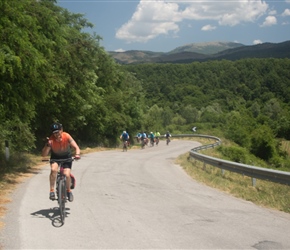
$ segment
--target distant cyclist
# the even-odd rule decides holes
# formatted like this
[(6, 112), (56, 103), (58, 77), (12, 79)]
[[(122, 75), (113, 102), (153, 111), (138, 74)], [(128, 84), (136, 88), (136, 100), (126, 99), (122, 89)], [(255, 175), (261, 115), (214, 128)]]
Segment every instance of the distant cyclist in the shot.
[(168, 145), (170, 141), (171, 134), (170, 134), (168, 130), (165, 135), (164, 135), (166, 139), (166, 144)]
[(159, 142), (160, 132), (156, 131), (155, 134), (155, 140), (157, 146)]
[(128, 145), (129, 138), (130, 138), (128, 133), (126, 131), (122, 131), (124, 132), (120, 135), (120, 139), (125, 143), (125, 141)]
[[(51, 159), (67, 159), (72, 157), (71, 148), (74, 148), (75, 152), (75, 159), (80, 159), (80, 148), (71, 136), (71, 135), (63, 131), (63, 126), (59, 123), (53, 123), (51, 126), (51, 130), (52, 134), (48, 139), (46, 144), (42, 150), (42, 156), (44, 157), (51, 153)], [(56, 162), (50, 161), (51, 171), (49, 179), (50, 188), (50, 192), (49, 197), (51, 200), (55, 200), (55, 195), (54, 188), (56, 181), (57, 174), (58, 168), (58, 163)], [(66, 184), (68, 200), (71, 202), (73, 201), (73, 195), (71, 191), (71, 174), (72, 162), (67, 162), (63, 164), (64, 169), (64, 173), (66, 177)]]
[(149, 141), (147, 133), (144, 131), (143, 133), (145, 145), (149, 146), (148, 145), (148, 143)]
[(154, 137), (155, 137), (153, 132), (151, 132), (149, 136), (150, 138), (150, 143), (153, 147), (154, 145)]
[(137, 139), (137, 143), (139, 143), (142, 135), (142, 132), (138, 132), (138, 134), (136, 136)]
[(164, 136), (166, 137), (166, 139), (171, 137), (171, 134), (169, 132), (168, 130)]
[(147, 139), (148, 141), (147, 136), (145, 132), (142, 132), (140, 137), (141, 143), (141, 147), (143, 150), (146, 144), (147, 144)]

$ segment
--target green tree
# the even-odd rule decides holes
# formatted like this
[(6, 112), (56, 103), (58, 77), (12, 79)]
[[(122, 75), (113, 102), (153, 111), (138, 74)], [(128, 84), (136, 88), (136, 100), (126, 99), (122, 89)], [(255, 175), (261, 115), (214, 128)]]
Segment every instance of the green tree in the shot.
[[(46, 10), (44, 3), (30, 0), (17, 1), (15, 0), (8, 1), (2, 0), (0, 5), (1, 9), (0, 28), (0, 73), (1, 77), (0, 94), (0, 101), (3, 106), (1, 118), (3, 123), (5, 121), (10, 125), (5, 128), (10, 138), (6, 138), (12, 141), (11, 147), (19, 148), (17, 150), (25, 150), (34, 146), (35, 137), (33, 133), (34, 126), (30, 125), (36, 114), (36, 106), (48, 96), (50, 86), (43, 79), (50, 79), (49, 72), (50, 65), (48, 60), (51, 55), (51, 49), (54, 43), (44, 35), (40, 30), (39, 19), (46, 17), (37, 15), (44, 10)], [(20, 126), (23, 129), (16, 129)]]
[(271, 130), (268, 126), (264, 125), (263, 125), (259, 127), (258, 127), (252, 132), (251, 137), (251, 147), (250, 151), (256, 156), (264, 160), (268, 161), (276, 155), (277, 153), (276, 148), (277, 150), (277, 143)]
[(162, 115), (164, 111), (163, 108), (159, 108), (158, 105), (155, 104), (148, 110), (144, 116), (143, 122), (142, 126), (143, 125), (146, 131), (150, 131), (155, 132), (157, 129), (158, 131), (163, 127), (162, 124), (163, 120), (162, 119)]
[(172, 123), (176, 125), (182, 125), (186, 124), (186, 119), (184, 119), (181, 115), (177, 114), (175, 114), (175, 115), (172, 119)]
[(189, 124), (192, 123), (196, 122), (198, 121), (200, 117), (199, 117), (200, 115), (198, 109), (195, 107), (191, 107), (193, 106), (189, 105), (187, 106), (183, 109), (181, 109), (180, 113), (182, 117), (187, 121), (185, 122)]
[(245, 117), (245, 116), (236, 111), (232, 111), (226, 115), (226, 121), (225, 133), (226, 137), (241, 146), (249, 149), (250, 147), (250, 142), (251, 138), (250, 136), (252, 128), (252, 127), (248, 122), (249, 117)]

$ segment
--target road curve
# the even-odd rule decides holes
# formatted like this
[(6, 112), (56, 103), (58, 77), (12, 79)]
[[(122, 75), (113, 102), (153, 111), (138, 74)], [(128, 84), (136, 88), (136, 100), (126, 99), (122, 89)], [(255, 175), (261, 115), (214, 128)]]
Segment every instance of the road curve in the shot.
[(9, 249), (290, 249), (290, 215), (285, 213), (263, 208), (246, 201), (235, 198), (199, 183), (189, 177), (180, 166), (174, 164), (174, 159), (179, 155), (198, 145), (197, 142), (178, 140), (173, 140), (168, 147), (163, 140), (158, 147), (148, 147), (143, 150), (139, 149), (123, 152), (119, 150), (97, 152), (84, 155), (80, 161), (73, 163), (73, 172), (77, 180), (77, 184), (74, 194), (75, 200), (71, 203), (67, 203), (67, 214), (65, 225), (61, 226), (58, 222), (58, 216), (57, 203), (48, 199), (48, 184), (49, 166), (47, 165), (32, 177), (20, 185), (12, 195), (13, 202), (8, 205), (8, 212), (4, 220), (6, 226), (0, 233), (0, 245), (4, 250)]

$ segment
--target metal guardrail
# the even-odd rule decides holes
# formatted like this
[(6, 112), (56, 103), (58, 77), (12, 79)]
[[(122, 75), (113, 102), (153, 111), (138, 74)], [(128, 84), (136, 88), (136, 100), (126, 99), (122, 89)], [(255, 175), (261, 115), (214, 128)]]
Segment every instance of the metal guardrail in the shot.
[(205, 149), (212, 148), (221, 144), (221, 140), (216, 137), (207, 135), (191, 134), (186, 135), (172, 135), (172, 137), (200, 137), (212, 139), (216, 140), (216, 142), (212, 144), (204, 145), (194, 148), (190, 150), (190, 155), (191, 157), (203, 162), (204, 164), (208, 164), (219, 168), (223, 170), (226, 170), (237, 173), (247, 176), (252, 177), (252, 183), (255, 187), (256, 180), (255, 178), (269, 181), (286, 185), (290, 185), (290, 172), (276, 170), (259, 167), (247, 165), (220, 159), (200, 154), (198, 151)]

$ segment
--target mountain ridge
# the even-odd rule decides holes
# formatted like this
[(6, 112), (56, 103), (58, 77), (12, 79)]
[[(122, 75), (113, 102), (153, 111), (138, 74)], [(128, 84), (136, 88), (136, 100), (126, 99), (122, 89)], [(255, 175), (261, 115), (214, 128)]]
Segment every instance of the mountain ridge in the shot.
[(265, 43), (254, 45), (244, 45), (240, 43), (228, 42), (217, 42), (197, 43), (187, 44), (176, 48), (168, 52), (158, 52), (135, 50), (131, 50), (123, 52), (115, 52), (111, 51), (107, 52), (115, 59), (115, 61), (121, 64), (130, 64), (153, 63), (190, 63), (196, 61), (201, 62), (211, 60), (236, 60), (246, 58), (267, 58), (271, 57), (276, 58), (290, 58), (290, 41), (287, 41), (279, 43)]
[(198, 53), (210, 55), (210, 54), (214, 54), (227, 49), (236, 48), (241, 46), (245, 46), (244, 44), (232, 42), (227, 42), (215, 41), (217, 42), (212, 42), (194, 43), (186, 44), (182, 46), (180, 46), (168, 52), (169, 53), (176, 53), (185, 51)]

